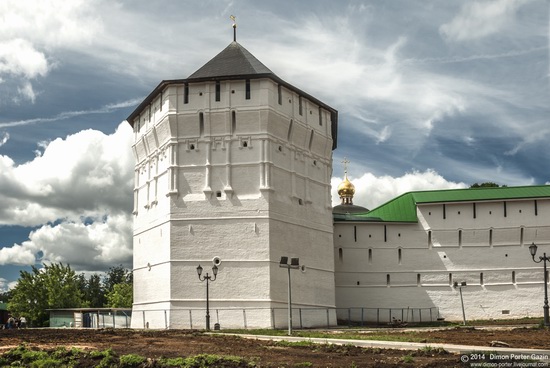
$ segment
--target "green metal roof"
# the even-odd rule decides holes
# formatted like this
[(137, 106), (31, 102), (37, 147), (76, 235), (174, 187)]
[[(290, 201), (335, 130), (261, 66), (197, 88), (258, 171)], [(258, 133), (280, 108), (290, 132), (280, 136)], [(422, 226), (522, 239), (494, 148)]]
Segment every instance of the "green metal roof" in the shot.
[(550, 197), (550, 185), (542, 186), (501, 187), (491, 188), (475, 188), (409, 192), (397, 197), (365, 214), (357, 214), (353, 217), (360, 221), (370, 218), (378, 218), (385, 222), (417, 222), (416, 208), (416, 204), (439, 203), (466, 202), (473, 202), (503, 200), (533, 199)]

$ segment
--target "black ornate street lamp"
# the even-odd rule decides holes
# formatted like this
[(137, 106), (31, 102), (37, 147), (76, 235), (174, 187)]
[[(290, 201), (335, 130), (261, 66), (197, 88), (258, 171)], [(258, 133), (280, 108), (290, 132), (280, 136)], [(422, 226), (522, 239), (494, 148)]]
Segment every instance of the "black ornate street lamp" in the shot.
[(292, 308), (291, 285), (291, 276), (290, 269), (299, 269), (300, 267), (299, 262), (299, 258), (291, 258), (291, 262), (292, 263), (288, 264), (288, 257), (282, 255), (280, 262), (279, 267), (288, 269), (288, 336), (292, 335)]
[(544, 268), (544, 291), (545, 293), (543, 310), (544, 312), (544, 326), (550, 326), (549, 310), (548, 297), (548, 278), (546, 262), (550, 260), (550, 258), (546, 256), (546, 253), (543, 253), (543, 256), (539, 256), (539, 260), (537, 261), (535, 260), (535, 256), (537, 252), (537, 248), (538, 248), (536, 244), (532, 243), (529, 247), (529, 251), (532, 257), (534, 262), (537, 263), (543, 262)]
[(210, 324), (209, 301), (209, 282), (212, 281), (212, 282), (216, 280), (216, 277), (218, 272), (218, 268), (215, 264), (212, 268), (213, 277), (206, 273), (206, 275), (201, 277), (201, 276), (203, 269), (200, 265), (197, 268), (197, 272), (199, 279), (201, 282), (206, 281), (206, 330), (210, 330)]

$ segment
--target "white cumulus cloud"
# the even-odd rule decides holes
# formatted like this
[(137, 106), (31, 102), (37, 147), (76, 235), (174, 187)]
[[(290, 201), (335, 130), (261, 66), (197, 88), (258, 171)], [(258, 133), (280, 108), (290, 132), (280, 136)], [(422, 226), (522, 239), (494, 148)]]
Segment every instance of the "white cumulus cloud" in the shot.
[(27, 78), (34, 78), (38, 76), (44, 76), (48, 71), (48, 63), (45, 56), (42, 52), (37, 51), (29, 41), (20, 38), (2, 42), (0, 40), (0, 75), (5, 74), (10, 74)]
[(11, 247), (0, 249), (0, 265), (9, 264), (32, 265), (36, 262), (50, 263), (50, 262), (70, 264), (76, 270), (104, 270), (114, 264), (121, 264), (130, 265), (132, 257), (131, 235), (132, 231), (132, 217), (130, 213), (91, 219), (82, 219), (78, 221), (64, 221), (56, 225), (45, 225), (30, 233), (29, 239), (20, 245), (16, 244)]
[(0, 250), (0, 265), (12, 264), (13, 265), (35, 265), (35, 255), (32, 249), (30, 249), (27, 247), (15, 244), (11, 247), (5, 247)]
[(56, 0), (27, 0), (23, 1), (13, 0), (3, 0), (0, 4), (0, 17), (3, 25), (0, 29), (0, 39), (23, 38), (37, 45), (43, 45), (48, 48), (78, 46), (83, 43), (88, 43), (98, 36), (102, 28), (101, 20), (95, 8), (102, 2), (98, 0), (74, 0), (70, 1)]
[(78, 270), (103, 270), (114, 264), (130, 264), (132, 252), (131, 239), (133, 217), (131, 216), (134, 160), (131, 152), (132, 136), (130, 126), (124, 121), (113, 134), (107, 135), (95, 130), (87, 130), (43, 144), (44, 148), (43, 154), (24, 164), (16, 165), (12, 159), (6, 156), (0, 156), (0, 202), (4, 204), (0, 209), (0, 224), (27, 226), (38, 226), (37, 230), (30, 233), (28, 240), (11, 246), (0, 244), (0, 264), (32, 265), (36, 262), (60, 262), (72, 264)]
[(85, 130), (69, 136), (64, 139), (59, 138), (49, 142), (42, 155), (36, 157), (31, 161), (17, 166), (8, 156), (0, 156), (0, 199), (4, 204), (0, 210), (0, 224), (17, 224), (27, 226), (34, 226), (62, 218), (77, 218), (81, 216), (97, 216), (106, 212), (118, 213), (130, 210), (132, 198), (131, 191), (133, 180), (133, 157), (131, 153), (131, 127), (123, 122), (113, 134), (107, 135), (95, 130)]
[(17, 88), (18, 95), (13, 99), (17, 102), (24, 99), (34, 102), (36, 95), (31, 81), (37, 78), (46, 76), (55, 64), (53, 59), (54, 50), (61, 49), (81, 48), (94, 40), (101, 32), (101, 19), (97, 16), (94, 7), (99, 2), (95, 0), (86, 1), (82, 0), (67, 1), (59, 0), (2, 0), (0, 4), (0, 66), (0, 81), (7, 79), (12, 79), (21, 86)]

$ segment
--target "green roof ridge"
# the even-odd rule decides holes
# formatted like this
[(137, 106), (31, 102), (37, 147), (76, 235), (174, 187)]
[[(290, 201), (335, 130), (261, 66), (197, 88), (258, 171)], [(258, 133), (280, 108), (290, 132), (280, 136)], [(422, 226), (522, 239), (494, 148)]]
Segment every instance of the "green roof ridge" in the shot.
[(517, 199), (539, 198), (550, 197), (550, 185), (541, 185), (537, 186), (495, 187), (431, 190), (423, 191), (413, 191), (405, 193), (375, 208), (366, 214), (358, 214), (357, 217), (366, 218), (376, 217), (381, 219), (385, 222), (417, 222), (418, 220), (416, 213), (416, 204), (427, 203), (471, 202), (476, 201), (508, 200)]

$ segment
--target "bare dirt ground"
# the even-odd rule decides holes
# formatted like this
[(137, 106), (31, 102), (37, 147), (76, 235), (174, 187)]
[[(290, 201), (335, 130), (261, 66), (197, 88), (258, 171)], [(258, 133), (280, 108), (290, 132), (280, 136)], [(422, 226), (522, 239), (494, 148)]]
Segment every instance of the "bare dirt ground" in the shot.
[[(416, 367), (468, 367), (460, 362), (460, 355), (433, 350), (429, 351), (425, 350), (409, 351), (361, 348), (350, 346), (319, 345), (314, 347), (308, 346), (287, 346), (267, 341), (251, 340), (233, 336), (211, 335), (195, 331), (179, 330), (160, 331), (156, 330), (118, 330), (68, 329), (44, 329), (0, 330), (0, 354), (8, 349), (24, 343), (30, 348), (51, 349), (62, 346), (98, 350), (112, 348), (117, 355), (138, 354), (151, 359), (185, 357), (203, 354), (229, 355), (244, 357), (252, 361), (259, 367), (399, 367), (403, 366)], [(401, 336), (410, 336), (411, 340), (432, 343), (443, 343), (467, 345), (490, 346), (491, 342), (497, 340), (506, 343), (515, 348), (527, 348), (550, 349), (550, 332), (545, 329), (519, 328), (510, 330), (487, 330), (458, 328), (442, 331), (402, 332), (390, 332)]]

